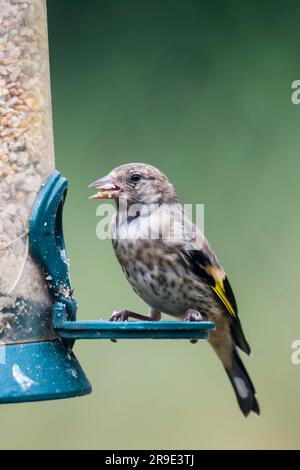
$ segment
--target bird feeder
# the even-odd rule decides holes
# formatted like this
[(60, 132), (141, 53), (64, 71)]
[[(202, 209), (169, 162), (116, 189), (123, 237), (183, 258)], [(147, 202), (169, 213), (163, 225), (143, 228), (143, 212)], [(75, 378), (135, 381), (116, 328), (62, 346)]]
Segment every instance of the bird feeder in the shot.
[(0, 332), (0, 403), (6, 403), (57, 399), (84, 395), (91, 392), (91, 387), (72, 350), (75, 341), (81, 339), (119, 340), (124, 339), (206, 339), (214, 324), (210, 322), (127, 322), (77, 321), (77, 304), (73, 297), (69, 274), (69, 264), (64, 243), (62, 217), (69, 182), (55, 170), (51, 107), (46, 8), (46, 0), (0, 0)]

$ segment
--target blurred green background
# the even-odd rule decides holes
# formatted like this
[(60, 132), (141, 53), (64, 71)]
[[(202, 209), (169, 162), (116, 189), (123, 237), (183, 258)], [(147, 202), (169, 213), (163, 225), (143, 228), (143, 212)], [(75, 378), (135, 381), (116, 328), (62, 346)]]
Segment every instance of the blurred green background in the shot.
[(300, 5), (298, 1), (216, 1), (50, 0), (48, 5), (57, 168), (69, 178), (71, 187), (65, 213), (65, 234), (72, 263), (72, 278), (79, 304), (79, 318), (107, 318), (113, 310), (125, 307), (146, 313), (146, 308), (129, 287), (114, 257), (110, 242), (96, 239), (96, 204), (88, 201), (88, 184), (122, 162), (141, 161), (156, 165), (168, 174), (184, 203), (205, 203), (205, 230), (229, 276), (237, 297), (242, 323), (255, 354), (244, 360), (256, 386), (262, 410), (262, 416), (244, 419), (238, 408), (230, 385), (218, 360), (205, 342), (193, 346), (187, 342), (81, 342), (76, 345), (75, 351), (94, 388), (93, 396), (65, 401), (0, 407), (1, 448), (124, 449), (203, 448), (300, 448), (300, 367), (291, 364), (291, 342), (300, 338), (299, 260), (299, 198), (300, 144), (299, 137), (300, 107), (291, 104), (291, 82), (300, 78), (299, 49)]

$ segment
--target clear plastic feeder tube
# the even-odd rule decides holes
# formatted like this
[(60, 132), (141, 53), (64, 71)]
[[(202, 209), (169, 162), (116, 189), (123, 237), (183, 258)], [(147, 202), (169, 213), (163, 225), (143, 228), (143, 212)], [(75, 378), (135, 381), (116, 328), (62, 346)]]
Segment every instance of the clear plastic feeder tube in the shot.
[(0, 341), (8, 343), (48, 339), (52, 335), (49, 318), (50, 301), (44, 279), (38, 267), (31, 259), (28, 250), (28, 220), (38, 192), (42, 184), (55, 168), (51, 107), (47, 23), (46, 0), (0, 0)]

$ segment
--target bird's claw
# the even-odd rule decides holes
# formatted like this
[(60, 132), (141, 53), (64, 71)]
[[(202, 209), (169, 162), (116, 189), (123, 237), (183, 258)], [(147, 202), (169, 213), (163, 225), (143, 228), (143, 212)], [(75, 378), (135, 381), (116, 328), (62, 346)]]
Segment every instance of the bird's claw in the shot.
[(199, 322), (204, 321), (204, 320), (202, 316), (199, 311), (192, 309), (188, 309), (185, 314), (184, 321), (191, 322)]
[[(130, 312), (129, 312), (126, 310), (120, 310), (122, 311), (117, 311), (113, 312), (109, 319), (110, 322), (123, 322), (128, 321), (129, 315), (130, 317)], [(111, 342), (116, 343), (117, 343), (117, 341), (116, 339), (112, 339)]]
[[(204, 321), (202, 316), (199, 311), (192, 309), (188, 309), (185, 314), (184, 321), (191, 322), (199, 322)], [(194, 339), (190, 340), (191, 345), (192, 344), (197, 344), (198, 342), (198, 340), (197, 339)]]
[(130, 312), (126, 310), (120, 310), (122, 311), (117, 311), (112, 313), (111, 318), (110, 316), (109, 321), (114, 322), (123, 322), (128, 321), (128, 319), (130, 316)]

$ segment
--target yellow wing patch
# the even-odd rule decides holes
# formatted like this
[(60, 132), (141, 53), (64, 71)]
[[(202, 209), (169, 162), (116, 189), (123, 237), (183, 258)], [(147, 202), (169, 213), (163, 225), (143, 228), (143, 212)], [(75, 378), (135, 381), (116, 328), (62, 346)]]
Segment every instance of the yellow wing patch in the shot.
[(237, 315), (227, 297), (225, 292), (223, 280), (217, 280), (216, 283), (215, 287), (213, 286), (211, 286), (214, 291), (220, 299), (228, 311), (231, 316), (236, 319), (237, 317)]

